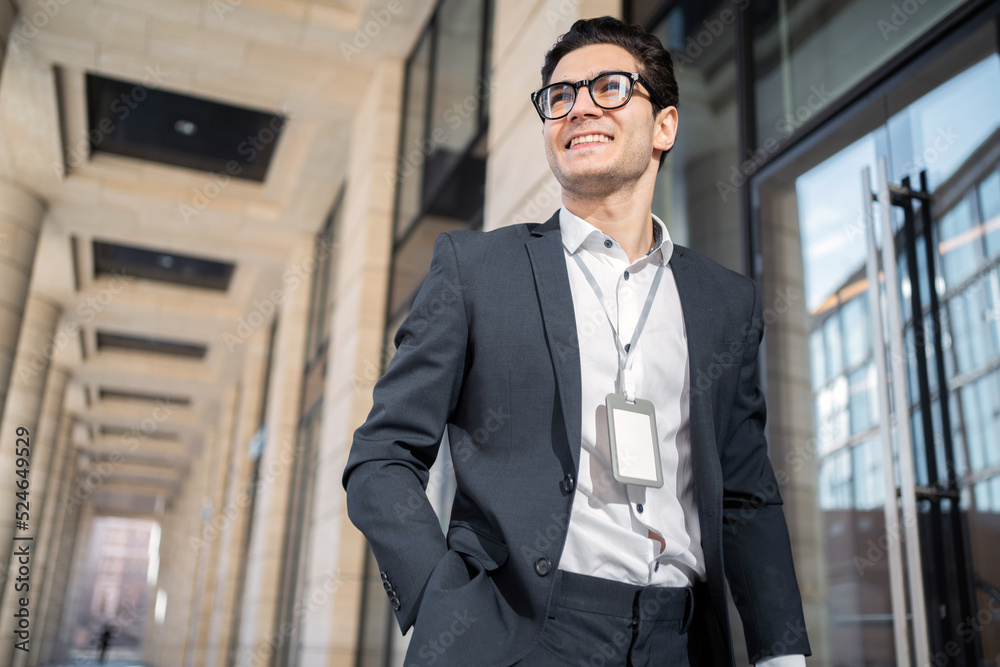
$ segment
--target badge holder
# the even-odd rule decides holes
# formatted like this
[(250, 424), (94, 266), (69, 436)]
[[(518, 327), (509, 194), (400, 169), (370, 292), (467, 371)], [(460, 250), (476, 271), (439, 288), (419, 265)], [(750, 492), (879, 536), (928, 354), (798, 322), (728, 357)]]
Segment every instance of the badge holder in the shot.
[(657, 488), (663, 487), (663, 479), (655, 418), (654, 407), (650, 401), (636, 398), (633, 402), (629, 402), (625, 395), (615, 393), (607, 394), (606, 401), (608, 418), (610, 451), (614, 478), (621, 483)]

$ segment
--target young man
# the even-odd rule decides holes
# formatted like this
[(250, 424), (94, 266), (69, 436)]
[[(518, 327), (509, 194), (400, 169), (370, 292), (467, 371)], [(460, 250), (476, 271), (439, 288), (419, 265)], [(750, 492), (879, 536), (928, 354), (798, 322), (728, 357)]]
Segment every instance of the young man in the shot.
[[(562, 187), (562, 208), (545, 223), (506, 227), (487, 233), (455, 232), (439, 236), (430, 273), (396, 339), (398, 352), (374, 392), (374, 409), (357, 432), (344, 476), (350, 518), (365, 533), (380, 566), (384, 588), (403, 632), (414, 627), (406, 665), (666, 665), (734, 665), (726, 600), (726, 578), (740, 611), (752, 660), (769, 667), (802, 666), (809, 649), (780, 498), (762, 435), (766, 410), (757, 382), (757, 354), (763, 327), (758, 289), (751, 281), (671, 242), (663, 224), (650, 213), (656, 173), (678, 130), (677, 89), (669, 54), (644, 30), (607, 17), (577, 22), (546, 56), (542, 89), (533, 94), (549, 165)], [(423, 492), (444, 431), (448, 436), (458, 485), (446, 536)], [(715, 379), (708, 387), (690, 385), (698, 370)]]

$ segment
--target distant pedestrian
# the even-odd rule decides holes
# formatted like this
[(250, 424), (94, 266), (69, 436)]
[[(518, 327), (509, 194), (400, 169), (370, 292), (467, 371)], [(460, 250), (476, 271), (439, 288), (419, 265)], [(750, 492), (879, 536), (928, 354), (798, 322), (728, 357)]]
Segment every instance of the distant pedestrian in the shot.
[(105, 624), (98, 638), (98, 645), (99, 655), (98, 660), (99, 664), (103, 664), (105, 661), (105, 657), (107, 649), (110, 644), (112, 639), (116, 633), (110, 624)]

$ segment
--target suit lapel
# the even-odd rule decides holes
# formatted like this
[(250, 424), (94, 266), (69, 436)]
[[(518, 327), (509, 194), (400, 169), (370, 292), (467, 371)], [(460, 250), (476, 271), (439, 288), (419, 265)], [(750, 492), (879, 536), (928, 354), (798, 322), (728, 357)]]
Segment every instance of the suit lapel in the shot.
[(690, 427), (693, 472), (701, 526), (703, 546), (706, 558), (721, 557), (721, 523), (722, 499), (721, 466), (715, 436), (711, 387), (705, 390), (698, 387), (694, 381), (697, 369), (708, 369), (712, 362), (710, 349), (706, 342), (714, 339), (709, 335), (713, 326), (711, 315), (713, 301), (719, 297), (708, 292), (700, 282), (685, 248), (675, 245), (674, 253), (669, 263), (674, 275), (683, 313), (688, 344), (689, 363)]
[(581, 433), (581, 393), (580, 358), (574, 310), (557, 212), (547, 222), (535, 228), (526, 244), (542, 314), (546, 338), (552, 357), (558, 391), (561, 403), (574, 471), (578, 470)]

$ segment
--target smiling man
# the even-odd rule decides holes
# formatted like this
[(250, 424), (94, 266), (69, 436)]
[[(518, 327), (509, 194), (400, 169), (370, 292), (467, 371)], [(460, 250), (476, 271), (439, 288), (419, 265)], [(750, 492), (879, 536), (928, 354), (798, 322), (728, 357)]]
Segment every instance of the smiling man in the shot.
[[(357, 432), (344, 476), (350, 518), (364, 532), (378, 561), (384, 589), (402, 630), (414, 629), (405, 665), (634, 666), (734, 665), (726, 598), (727, 580), (741, 616), (752, 661), (770, 667), (802, 666), (809, 649), (784, 517), (764, 435), (765, 406), (757, 381), (757, 356), (763, 325), (759, 293), (753, 282), (671, 242), (666, 226), (650, 212), (656, 175), (678, 132), (677, 89), (669, 53), (644, 29), (606, 17), (576, 22), (545, 57), (541, 89), (532, 94), (550, 167), (562, 187), (562, 208), (543, 224), (515, 225), (487, 233), (453, 232), (439, 236), (430, 273), (396, 338), (397, 354), (375, 389), (373, 411)], [(437, 456), (443, 433), (451, 447), (457, 488), (446, 535), (425, 496), (429, 468)], [(716, 378), (692, 391), (690, 377)]]

